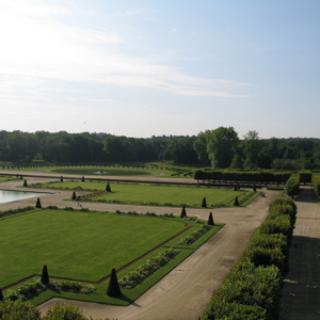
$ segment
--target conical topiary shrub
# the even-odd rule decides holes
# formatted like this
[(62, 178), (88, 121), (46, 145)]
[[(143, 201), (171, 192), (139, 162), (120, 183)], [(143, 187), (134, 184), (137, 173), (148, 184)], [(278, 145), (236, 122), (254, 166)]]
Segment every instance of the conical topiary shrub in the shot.
[(214, 221), (213, 216), (211, 211), (209, 214), (208, 220), (208, 224), (209, 226), (213, 226), (214, 225)]
[(109, 183), (107, 183), (106, 188), (105, 190), (107, 190), (105, 191), (111, 193), (112, 192), (111, 187)]
[(207, 204), (206, 197), (203, 197), (202, 202), (202, 208), (207, 208)]
[(72, 196), (72, 200), (75, 201), (77, 200), (77, 196), (75, 191), (73, 191)]
[(240, 203), (238, 197), (236, 197), (234, 201), (234, 206), (240, 206)]
[(0, 302), (4, 300), (4, 296), (3, 295), (2, 289), (0, 287)]
[(64, 182), (64, 179), (62, 175), (60, 178), (60, 182)]
[(28, 183), (27, 180), (24, 180), (23, 183), (23, 187), (28, 187)]
[(48, 269), (46, 265), (44, 265), (42, 270), (41, 281), (42, 284), (47, 286), (48, 285), (50, 281), (49, 276)]
[(107, 294), (112, 297), (117, 297), (121, 296), (121, 291), (117, 276), (116, 270), (114, 269), (112, 269), (112, 271), (109, 284), (107, 291)]
[(85, 182), (85, 178), (86, 177), (82, 176), (81, 181), (84, 182)]
[(187, 217), (187, 214), (185, 204), (182, 208), (181, 212), (180, 217), (183, 218)]
[(38, 196), (36, 203), (36, 208), (42, 208), (42, 206), (40, 198)]

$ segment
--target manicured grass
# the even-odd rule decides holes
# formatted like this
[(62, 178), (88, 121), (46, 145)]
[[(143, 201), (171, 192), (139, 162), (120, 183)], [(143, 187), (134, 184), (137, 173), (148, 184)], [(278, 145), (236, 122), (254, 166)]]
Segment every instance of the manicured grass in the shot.
[[(127, 305), (136, 299), (191, 254), (218, 231), (223, 226), (217, 224), (192, 244), (181, 246), (180, 241), (204, 225), (201, 223), (187, 219), (174, 218), (124, 215), (120, 214), (42, 209), (23, 212), (0, 218), (0, 230), (2, 237), (0, 244), (0, 287), (5, 286), (31, 274), (35, 273), (39, 274), (43, 264), (48, 264), (50, 277), (66, 277), (79, 280), (85, 280), (96, 287), (96, 292), (89, 294), (85, 294), (47, 290), (29, 301), (36, 305), (53, 297), (57, 297), (110, 304), (121, 305)], [(124, 289), (122, 298), (112, 298), (106, 295), (108, 279), (98, 280), (110, 273), (112, 267), (118, 268), (131, 261), (133, 262), (117, 272), (120, 279), (131, 271), (135, 270), (142, 264), (170, 247), (179, 250), (179, 254), (133, 289)], [(4, 290), (5, 297), (12, 289)], [(24, 284), (32, 281), (27, 279)]]
[(16, 178), (12, 177), (4, 176), (0, 176), (0, 183), (11, 181), (16, 180)]
[(103, 167), (99, 167), (97, 168), (77, 168), (55, 169), (51, 170), (51, 172), (64, 174), (85, 175), (95, 175), (100, 176), (98, 175), (115, 176), (138, 176), (151, 175), (151, 172), (146, 171), (146, 170), (130, 168), (125, 168)]
[(84, 165), (62, 166), (40, 166), (26, 167), (12, 168), (13, 171), (18, 169), (24, 171), (47, 172), (62, 174), (87, 175), (93, 175), (100, 176), (98, 175), (115, 176), (142, 176), (149, 175), (159, 177), (183, 177), (192, 178), (196, 169), (192, 167), (179, 166), (164, 162), (151, 162), (149, 163), (136, 163), (99, 165)]
[(59, 210), (35, 210), (30, 212), (16, 215), (0, 219), (0, 288), (35, 273), (39, 274), (43, 265), (47, 263), (51, 275), (81, 280), (96, 281), (109, 273), (113, 267), (119, 268), (169, 238), (186, 227), (183, 222), (162, 218), (140, 217), (100, 213), (70, 212)]
[[(207, 204), (208, 208), (229, 206), (233, 206), (235, 197), (239, 197), (240, 203), (245, 202), (253, 196), (253, 192), (243, 191), (233, 191), (232, 189), (194, 186), (184, 186), (164, 185), (135, 183), (111, 183), (112, 193), (104, 193), (90, 197), (87, 200), (101, 202), (139, 204), (153, 205), (172, 206), (179, 206), (186, 205), (189, 207), (200, 208), (201, 206), (203, 197), (206, 197)], [(41, 187), (57, 189), (75, 190), (104, 191), (107, 183), (90, 181), (84, 182), (73, 181), (69, 182), (55, 182), (36, 186)]]

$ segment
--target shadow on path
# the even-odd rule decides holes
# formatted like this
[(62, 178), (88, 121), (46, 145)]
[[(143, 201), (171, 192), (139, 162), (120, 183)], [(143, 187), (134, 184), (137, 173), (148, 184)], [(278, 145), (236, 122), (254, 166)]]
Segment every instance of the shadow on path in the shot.
[[(320, 206), (311, 189), (303, 188), (300, 196), (296, 199), (298, 206), (298, 217), (302, 219), (297, 220), (296, 228), (290, 250), (289, 264), (290, 270), (285, 280), (282, 296), (280, 320), (320, 320)], [(310, 215), (310, 219), (305, 217)]]

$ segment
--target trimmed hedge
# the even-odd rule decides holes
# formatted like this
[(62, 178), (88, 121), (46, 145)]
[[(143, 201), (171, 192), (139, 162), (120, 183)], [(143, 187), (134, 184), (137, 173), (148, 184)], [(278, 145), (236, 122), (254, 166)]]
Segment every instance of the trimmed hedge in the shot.
[(73, 281), (65, 280), (53, 280), (47, 286), (43, 284), (39, 281), (35, 281), (27, 284), (22, 285), (22, 286), (15, 289), (8, 290), (8, 292), (6, 296), (6, 300), (16, 301), (17, 300), (26, 301), (31, 299), (39, 295), (43, 292), (49, 289), (58, 292), (63, 291), (67, 292), (71, 292), (83, 294), (90, 294), (96, 291), (96, 289), (93, 285), (81, 283)]
[(264, 182), (280, 184), (286, 183), (289, 178), (290, 178), (290, 174), (286, 173), (274, 173), (259, 171), (261, 172), (229, 172), (217, 171), (211, 172), (198, 170), (195, 173), (194, 179), (199, 180), (214, 180), (221, 181), (254, 182), (258, 183)]
[(285, 188), (285, 193), (292, 197), (298, 195), (300, 191), (300, 176), (295, 174), (291, 176), (286, 183)]
[(288, 196), (281, 196), (270, 205), (268, 216), (261, 226), (255, 233), (251, 239), (249, 245), (240, 261), (233, 267), (230, 273), (216, 294), (213, 296), (212, 301), (207, 310), (201, 319), (206, 320), (273, 320), (278, 318), (279, 309), (281, 294), (281, 290), (283, 283), (283, 276), (287, 271), (287, 266), (289, 246), (294, 226), (297, 208), (293, 201)]

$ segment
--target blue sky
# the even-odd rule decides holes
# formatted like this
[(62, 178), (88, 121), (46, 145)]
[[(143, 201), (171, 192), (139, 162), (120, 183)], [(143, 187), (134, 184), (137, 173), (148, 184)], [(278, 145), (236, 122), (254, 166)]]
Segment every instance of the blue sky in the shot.
[(294, 0), (271, 1), (237, 0), (230, 1), (200, 0), (141, 1), (127, 0), (80, 0), (0, 0), (0, 104), (2, 112), (0, 119), (0, 129), (33, 131), (38, 130), (82, 132), (86, 131), (106, 132), (134, 136), (146, 136), (166, 134), (196, 134), (200, 131), (221, 126), (234, 126), (241, 136), (254, 128), (263, 137), (313, 136), (320, 137), (319, 123), (320, 113), (319, 101), (320, 95), (319, 79), (320, 65), (320, 2), (315, 0), (298, 1)]

